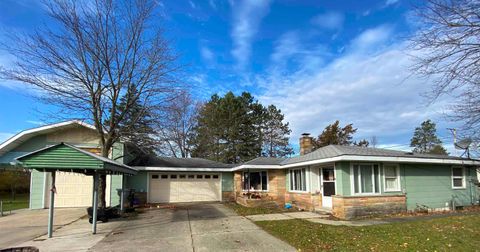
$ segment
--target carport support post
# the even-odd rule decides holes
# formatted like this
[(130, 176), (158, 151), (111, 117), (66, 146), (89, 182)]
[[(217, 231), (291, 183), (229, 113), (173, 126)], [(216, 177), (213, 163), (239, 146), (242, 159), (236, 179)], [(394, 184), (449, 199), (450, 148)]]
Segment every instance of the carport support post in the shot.
[(48, 230), (48, 238), (52, 238), (53, 228), (54, 210), (54, 206), (55, 188), (55, 183), (56, 173), (54, 170), (51, 174), (52, 180), (51, 180), (50, 199), (49, 211)]
[(122, 184), (121, 188), (120, 203), (120, 209), (123, 214), (124, 211), (124, 197), (125, 193), (124, 195), (125, 185), (125, 176), (124, 174), (120, 175), (122, 176)]
[(97, 222), (97, 218), (98, 200), (98, 175), (95, 171), (93, 178), (94, 180), (93, 197), (92, 222), (92, 233), (95, 234), (96, 234)]

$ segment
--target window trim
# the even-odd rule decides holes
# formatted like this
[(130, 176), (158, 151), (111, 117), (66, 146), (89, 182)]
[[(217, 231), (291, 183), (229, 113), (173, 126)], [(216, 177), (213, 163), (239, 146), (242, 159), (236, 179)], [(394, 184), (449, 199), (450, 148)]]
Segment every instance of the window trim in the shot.
[[(381, 169), (380, 168), (380, 164), (376, 163), (351, 163), (350, 168), (350, 179), (351, 191), (351, 195), (381, 195), (381, 189), (380, 185), (379, 188), (378, 186), (379, 192), (375, 192), (375, 188), (376, 184), (375, 181), (374, 166), (377, 165), (379, 174), (378, 173), (379, 182), (381, 183), (380, 181), (381, 177), (380, 173)], [(373, 192), (369, 193), (360, 192), (356, 193), (355, 191), (355, 187), (354, 180), (355, 180), (354, 175), (354, 166), (356, 165), (370, 165), (372, 168), (372, 180)], [(356, 181), (361, 185), (360, 181)], [(359, 186), (359, 190), (361, 190), (361, 186)], [(360, 180), (360, 175), (359, 178)]]
[[(451, 181), (452, 189), (466, 189), (466, 171), (465, 167), (461, 166), (452, 166), (451, 169)], [(457, 179), (460, 178), (462, 179), (462, 185), (463, 186), (459, 187), (454, 186), (454, 179)], [(454, 176), (453, 174), (453, 170), (455, 169), (462, 169), (462, 176)]]
[(395, 189), (387, 189), (386, 176), (385, 170), (385, 166), (386, 164), (383, 164), (382, 166), (383, 174), (383, 186), (384, 192), (402, 192), (401, 187), (400, 172), (400, 168), (399, 164), (387, 164), (388, 167), (389, 166), (395, 166), (395, 170), (397, 181), (396, 185), (397, 184)]
[[(301, 193), (308, 193), (309, 191), (309, 169), (308, 171), (307, 167), (300, 167), (302, 168), (297, 168), (289, 169), (288, 171), (289, 181), (288, 188), (288, 192)], [(305, 190), (294, 190), (291, 188), (292, 182), (292, 180), (294, 184), (296, 182), (293, 180), (292, 179), (292, 172), (296, 170), (301, 170), (304, 169), (305, 171)]]
[[(270, 187), (269, 182), (269, 177), (268, 170), (255, 170), (253, 171), (242, 171), (242, 175), (241, 179), (242, 185), (242, 192), (269, 192)], [(245, 173), (257, 173), (257, 172), (261, 174), (263, 172), (267, 173), (266, 174), (267, 184), (267, 189), (265, 190), (258, 190), (244, 189), (244, 185)], [(260, 177), (261, 187), (262, 189), (263, 187), (263, 182), (261, 178)], [(250, 180), (250, 175), (249, 178)]]

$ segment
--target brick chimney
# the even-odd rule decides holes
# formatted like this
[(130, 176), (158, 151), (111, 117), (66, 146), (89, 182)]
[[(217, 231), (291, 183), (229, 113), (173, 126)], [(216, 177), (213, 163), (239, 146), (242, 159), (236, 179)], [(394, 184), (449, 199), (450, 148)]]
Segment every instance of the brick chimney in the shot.
[(310, 133), (303, 133), (300, 138), (300, 155), (304, 155), (309, 153), (312, 152), (313, 148), (313, 139), (310, 135)]

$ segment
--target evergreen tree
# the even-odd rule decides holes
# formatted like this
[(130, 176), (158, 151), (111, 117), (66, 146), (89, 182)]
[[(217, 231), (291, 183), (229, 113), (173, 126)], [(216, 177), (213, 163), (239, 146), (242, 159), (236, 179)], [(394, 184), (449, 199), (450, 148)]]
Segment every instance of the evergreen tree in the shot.
[(363, 147), (368, 147), (370, 144), (368, 140), (364, 139), (360, 140), (359, 142), (355, 141), (353, 144), (354, 146)]
[[(252, 97), (250, 93), (245, 92), (236, 97), (232, 92), (229, 92), (222, 97), (214, 94), (209, 101), (203, 105), (197, 118), (197, 125), (190, 143), (193, 147), (192, 152), (192, 157), (200, 157), (222, 162), (231, 163), (237, 163), (244, 162), (262, 155), (264, 141), (266, 134), (271, 134), (270, 137), (274, 143), (273, 149), (276, 151), (271, 155), (281, 155), (280, 141), (272, 137), (280, 138), (278, 130), (270, 129), (275, 125), (272, 120), (279, 120), (280, 111), (271, 110), (272, 115), (271, 120), (267, 109)], [(288, 153), (288, 149), (282, 150)], [(287, 131), (283, 132), (289, 132), (287, 123)], [(273, 135), (274, 131), (277, 135)]]
[(414, 148), (412, 152), (420, 153), (424, 153), (439, 154), (448, 155), (447, 151), (442, 147), (442, 141), (437, 137), (436, 132), (436, 124), (429, 119), (421, 123), (421, 126), (415, 128), (414, 134), (411, 140), (410, 146)]
[[(157, 146), (157, 142), (155, 138), (156, 133), (153, 128), (154, 120), (150, 112), (138, 99), (132, 99), (138, 94), (135, 86), (131, 85), (127, 94), (120, 99), (120, 103), (118, 111), (118, 114), (122, 114), (125, 110), (124, 118), (120, 123), (118, 129), (118, 134), (122, 142), (123, 140), (134, 144), (146, 153), (151, 154), (155, 153)], [(127, 95), (131, 96), (130, 99)]]
[(353, 136), (352, 135), (358, 130), (355, 128), (353, 128), (353, 124), (348, 124), (342, 128), (339, 124), (339, 120), (337, 120), (332, 124), (328, 125), (318, 137), (313, 142), (315, 149), (329, 145), (351, 145), (353, 144), (352, 140)]
[(263, 142), (263, 148), (262, 155), (270, 157), (284, 157), (292, 155), (294, 153), (293, 148), (289, 144), (289, 136), (291, 132), (288, 122), (284, 123), (284, 115), (280, 112), (282, 111), (278, 109), (273, 105), (269, 105), (266, 109), (264, 119), (262, 134)]

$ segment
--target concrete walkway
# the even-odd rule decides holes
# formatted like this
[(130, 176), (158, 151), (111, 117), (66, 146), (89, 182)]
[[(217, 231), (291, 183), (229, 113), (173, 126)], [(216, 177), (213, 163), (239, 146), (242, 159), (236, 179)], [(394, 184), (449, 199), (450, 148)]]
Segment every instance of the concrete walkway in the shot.
[[(11, 215), (0, 217), (0, 249), (5, 248), (14, 247), (47, 233), (48, 213), (48, 209), (30, 210), (25, 209), (25, 210), (14, 211)], [(55, 209), (54, 222), (54, 229), (56, 230), (77, 220), (86, 214), (85, 208), (65, 208), (61, 209)]]
[(49, 239), (46, 235), (44, 235), (33, 240), (20, 244), (20, 246), (31, 246), (36, 247), (41, 251), (87, 251), (94, 246), (108, 235), (116, 228), (123, 224), (126, 221), (119, 219), (105, 223), (99, 222), (97, 224), (97, 232), (94, 236), (92, 233), (92, 225), (88, 222), (88, 218), (81, 218), (70, 224), (57, 229), (53, 234), (53, 237)]
[(211, 204), (194, 204), (178, 205), (172, 209), (153, 209), (139, 215), (136, 219), (125, 222), (104, 239), (90, 249), (93, 251), (211, 251), (297, 251), (293, 247), (269, 234), (244, 217), (238, 215), (223, 205), (218, 203)]
[(245, 217), (253, 221), (271, 221), (282, 220), (299, 219), (303, 219), (315, 223), (337, 226), (367, 226), (385, 224), (407, 222), (422, 220), (427, 220), (445, 217), (454, 216), (464, 215), (470, 213), (454, 213), (433, 215), (419, 216), (394, 217), (378, 220), (380, 219), (353, 220), (336, 220), (328, 219), (329, 215), (324, 214), (320, 214), (312, 212), (294, 212), (292, 213), (280, 213), (276, 214), (254, 215), (247, 216)]

